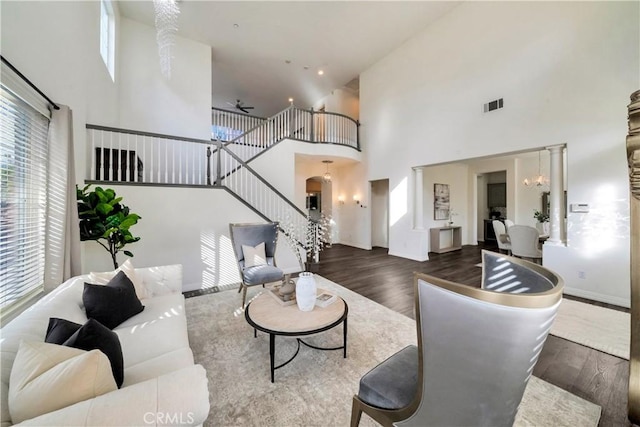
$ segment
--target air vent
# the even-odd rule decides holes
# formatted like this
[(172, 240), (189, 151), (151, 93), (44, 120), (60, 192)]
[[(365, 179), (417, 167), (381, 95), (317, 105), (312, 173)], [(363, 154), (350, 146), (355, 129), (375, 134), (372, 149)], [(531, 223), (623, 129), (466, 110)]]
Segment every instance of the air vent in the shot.
[(503, 98), (500, 98), (500, 99), (489, 102), (485, 104), (484, 105), (484, 113), (488, 112), (503, 108)]

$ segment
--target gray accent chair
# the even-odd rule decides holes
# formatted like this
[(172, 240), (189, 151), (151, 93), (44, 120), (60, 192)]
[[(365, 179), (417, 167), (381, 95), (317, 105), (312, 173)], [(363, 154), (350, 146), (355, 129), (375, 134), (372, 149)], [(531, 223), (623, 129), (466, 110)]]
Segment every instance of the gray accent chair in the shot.
[[(242, 291), (242, 307), (245, 308), (247, 288), (251, 286), (260, 285), (264, 287), (265, 283), (280, 281), (284, 280), (284, 272), (276, 266), (275, 256), (278, 233), (278, 223), (265, 223), (263, 224), (230, 224), (230, 236), (240, 274), (242, 280), (238, 292)], [(244, 252), (243, 254), (242, 245), (254, 247), (263, 242), (265, 243), (265, 252), (267, 264), (247, 267), (245, 267)]]
[(358, 395), (354, 396), (352, 404), (351, 427), (358, 426), (363, 411), (384, 426), (512, 426), (526, 386), (543, 346), (562, 299), (563, 281), (559, 276), (539, 265), (513, 257), (483, 250), (483, 288), (479, 289), (418, 273), (414, 274), (416, 327), (418, 345), (406, 347), (379, 364), (361, 378)]
[(498, 245), (499, 251), (504, 251), (508, 254), (511, 254), (511, 245), (509, 235), (507, 234), (507, 230), (504, 223), (498, 220), (493, 220), (492, 223)]
[(522, 225), (515, 225), (509, 228), (509, 236), (511, 243), (511, 250), (513, 255), (518, 257), (532, 260), (536, 262), (542, 263), (543, 253), (539, 248), (539, 233), (537, 229), (533, 227)]

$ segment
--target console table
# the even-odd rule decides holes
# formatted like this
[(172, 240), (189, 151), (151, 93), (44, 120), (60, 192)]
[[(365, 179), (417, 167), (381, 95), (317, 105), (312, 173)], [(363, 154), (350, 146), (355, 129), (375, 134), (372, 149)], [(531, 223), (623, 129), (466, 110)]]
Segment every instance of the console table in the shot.
[[(461, 226), (446, 226), (444, 227), (430, 228), (430, 252), (443, 253), (456, 250), (460, 250), (462, 246)], [(448, 234), (450, 235), (451, 246), (443, 247), (442, 244), (442, 236)]]

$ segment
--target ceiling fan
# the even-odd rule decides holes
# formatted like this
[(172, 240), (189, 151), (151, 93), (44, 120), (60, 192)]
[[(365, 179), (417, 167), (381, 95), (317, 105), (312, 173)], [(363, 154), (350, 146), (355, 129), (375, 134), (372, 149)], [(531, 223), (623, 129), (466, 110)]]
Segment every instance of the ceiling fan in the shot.
[(250, 110), (255, 108), (252, 106), (245, 106), (243, 102), (239, 99), (237, 99), (235, 104), (230, 102), (226, 103), (232, 106), (236, 109), (248, 114), (250, 112), (246, 110)]

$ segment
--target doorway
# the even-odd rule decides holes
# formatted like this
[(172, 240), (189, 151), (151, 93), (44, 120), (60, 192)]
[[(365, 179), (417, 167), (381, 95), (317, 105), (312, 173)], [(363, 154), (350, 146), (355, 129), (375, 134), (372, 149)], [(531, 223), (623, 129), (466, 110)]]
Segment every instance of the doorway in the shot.
[(371, 243), (372, 247), (382, 247), (388, 249), (389, 245), (389, 179), (370, 181), (371, 187)]

